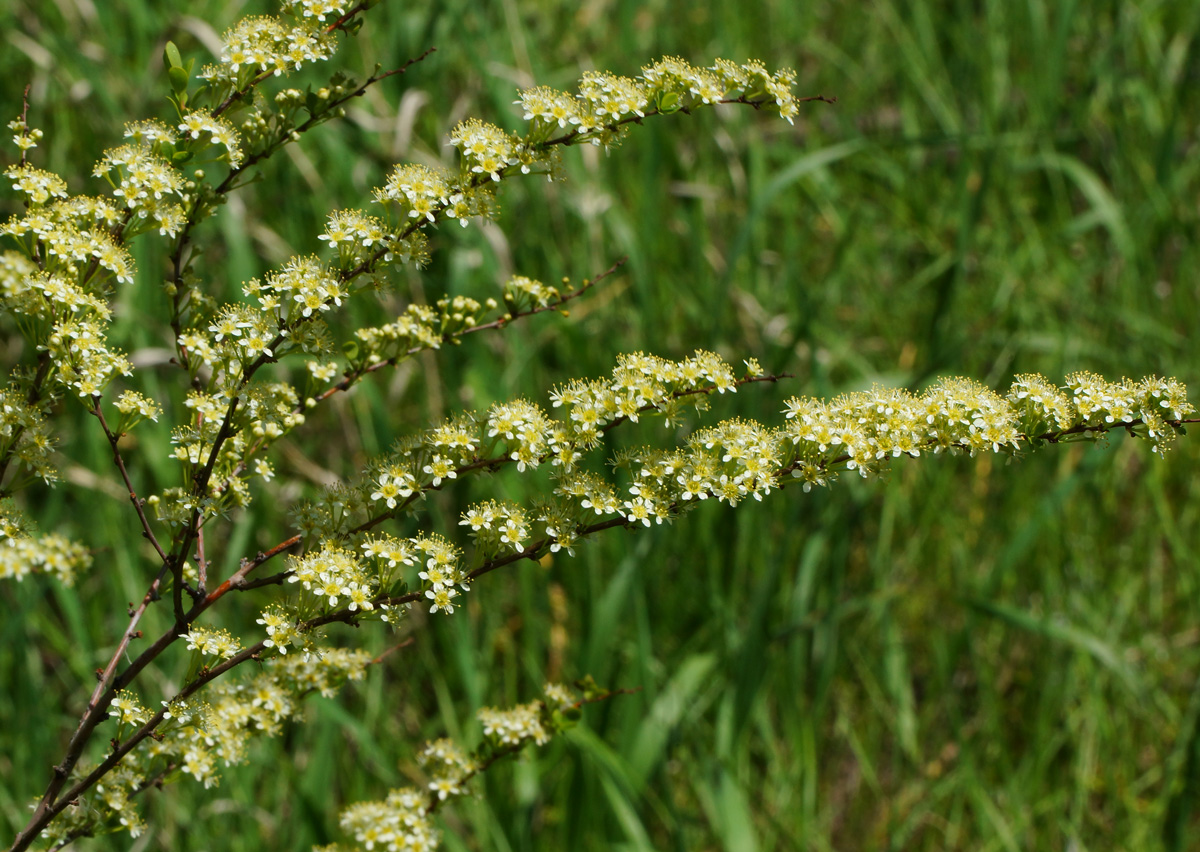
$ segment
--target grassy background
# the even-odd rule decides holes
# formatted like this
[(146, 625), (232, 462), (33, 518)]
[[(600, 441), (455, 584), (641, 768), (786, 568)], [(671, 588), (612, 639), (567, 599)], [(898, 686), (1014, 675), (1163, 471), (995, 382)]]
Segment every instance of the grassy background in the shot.
[[(571, 313), (458, 348), (360, 389), (313, 421), (279, 466), (302, 483), (348, 473), (407, 429), (459, 408), (544, 390), (567, 377), (607, 373), (617, 352), (641, 349), (677, 358), (700, 346), (797, 374), (787, 388), (750, 388), (722, 409), (774, 421), (786, 394), (831, 394), (884, 382), (917, 387), (942, 374), (964, 374), (1000, 386), (1017, 371), (1163, 374), (1196, 384), (1197, 242), (1200, 5), (1189, 3), (752, 2), (747, 13), (730, 4), (447, 0), (428, 4), (383, 3), (336, 61), (354, 70), (396, 65), (434, 44), (433, 57), (357, 102), (348, 120), (292, 147), (206, 231), (219, 244), (206, 262), (215, 290), (229, 289), (294, 253), (313, 251), (325, 209), (362, 203), (393, 161), (444, 159), (447, 129), (467, 114), (515, 127), (514, 88), (536, 82), (566, 86), (589, 66), (629, 74), (664, 52), (702, 63), (721, 55), (796, 67), (799, 93), (837, 95), (839, 104), (807, 106), (795, 127), (734, 108), (647, 123), (612, 155), (570, 151), (567, 184), (511, 183), (499, 228), (444, 229), (427, 273), (399, 282), (395, 303), (452, 293), (487, 294), (512, 270), (550, 281), (595, 273), (627, 254), (625, 273)], [(336, 839), (336, 809), (404, 782), (421, 737), (472, 733), (475, 708), (528, 700), (546, 679), (583, 676), (643, 691), (588, 711), (585, 726), (531, 758), (490, 771), (479, 796), (447, 814), (448, 849), (1200, 849), (1200, 618), (1198, 448), (1190, 438), (1164, 464), (1130, 440), (1097, 448), (1061, 447), (1006, 467), (985, 459), (922, 458), (881, 478), (729, 511), (710, 505), (671, 528), (598, 540), (548, 567), (516, 566), (478, 583), (465, 616), (438, 621), (339, 702), (312, 700), (307, 719), (207, 792), (185, 783), (147, 798), (148, 836), (83, 842), (87, 848), (290, 850)], [(72, 592), (31, 582), (2, 589), (0, 813), (14, 827), (22, 820), (123, 621), (122, 602), (140, 597), (149, 564), (128, 546), (137, 529), (118, 488), (86, 480), (82, 469), (110, 470), (101, 439), (81, 420), (64, 447), (75, 486), (28, 495), (44, 529), (64, 526), (102, 550), (95, 571)], [(167, 115), (158, 61), (165, 38), (203, 59), (205, 38), (260, 5), (208, 0), (183, 3), (61, 1), (0, 7), (3, 114), (18, 113), (23, 83), (32, 82), (31, 122), (47, 131), (44, 165), (79, 176), (132, 116)], [(144, 286), (122, 297), (121, 320), (131, 351), (157, 346), (159, 254), (147, 246), (137, 254)], [(231, 526), (227, 560), (280, 540), (285, 520), (269, 516)], [(156, 488), (171, 482), (164, 437), (148, 432), (140, 478)], [(434, 500), (433, 520), (453, 518), (471, 491)], [(521, 498), (524, 483), (500, 477), (481, 486)], [(354, 634), (382, 649), (389, 637)], [(630, 430), (617, 441), (658, 440)]]

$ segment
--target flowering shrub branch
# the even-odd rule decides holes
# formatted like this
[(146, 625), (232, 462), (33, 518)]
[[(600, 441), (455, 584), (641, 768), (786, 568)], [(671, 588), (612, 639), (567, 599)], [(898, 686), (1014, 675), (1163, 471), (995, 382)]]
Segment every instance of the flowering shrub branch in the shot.
[(466, 795), (466, 783), (499, 761), (518, 753), (531, 743), (540, 746), (577, 723), (583, 705), (607, 700), (634, 690), (601, 691), (588, 682), (581, 682), (582, 698), (558, 684), (547, 684), (544, 699), (504, 710), (486, 707), (478, 710), (477, 717), (483, 728), (483, 743), (470, 755), (452, 740), (442, 739), (426, 744), (419, 753), (419, 763), (430, 779), (425, 790), (410, 787), (392, 790), (385, 800), (357, 803), (342, 811), (340, 822), (342, 830), (354, 836), (355, 845), (333, 844), (320, 848), (319, 852), (346, 852), (350, 849), (373, 850), (377, 845), (388, 849), (437, 848), (441, 838), (429, 819), (447, 800)]
[[(472, 304), (461, 298), (440, 300), (438, 309), (452, 308), (455, 312), (448, 316), (450, 323), (457, 324), (472, 320), (474, 324), (464, 327), (454, 327), (443, 320), (442, 328), (431, 335), (418, 335), (420, 342), (394, 355), (378, 360), (365, 360), (357, 367), (346, 371), (342, 380), (310, 398), (311, 407), (341, 392), (347, 391), (362, 378), (383, 368), (396, 366), (403, 361), (421, 352), (439, 348), (444, 343), (458, 344), (463, 337), (483, 331), (504, 329), (516, 320), (550, 311), (556, 311), (568, 316), (564, 305), (582, 296), (625, 264), (627, 259), (623, 258), (592, 278), (584, 280), (578, 288), (565, 294), (522, 276), (515, 276), (505, 288), (504, 303), (510, 310), (497, 318), (486, 322), (476, 321), (474, 316), (460, 313), (465, 309), (480, 309), (478, 303)], [(494, 299), (484, 306), (489, 310), (496, 310), (498, 306)], [(322, 372), (315, 367), (310, 367), (315, 376)], [(298, 407), (294, 414), (303, 413)]]
[[(609, 378), (570, 381), (548, 394), (549, 408), (518, 398), (460, 414), (406, 437), (347, 482), (294, 509), (294, 526), (272, 549), (241, 558), (230, 577), (211, 577), (210, 547), (228, 511), (250, 508), (257, 483), (275, 477), (270, 451), (320, 403), (417, 354), (565, 307), (617, 272), (624, 260), (570, 290), (514, 275), (494, 297), (442, 296), (431, 305), (411, 304), (383, 325), (348, 329), (338, 323), (349, 300), (387, 286), (394, 270), (427, 262), (429, 227), (494, 216), (499, 186), (520, 174), (559, 179), (561, 150), (584, 143), (611, 148), (642, 121), (722, 103), (747, 105), (793, 122), (801, 103), (834, 99), (793, 95), (794, 73), (720, 59), (704, 69), (670, 56), (642, 69), (638, 79), (588, 71), (573, 93), (537, 86), (518, 93), (527, 129), (519, 136), (473, 117), (452, 129), (457, 170), (398, 164), (373, 193), (373, 210), (335, 210), (326, 219), (323, 255), (296, 257), (242, 287), (240, 300), (221, 304), (205, 277), (195, 226), (213, 215), (251, 168), (343, 111), (344, 103), (433, 53), (356, 83), (338, 72), (318, 91), (261, 91), (272, 79), (333, 56), (338, 34), (359, 27), (371, 2), (284, 0), (280, 17), (249, 17), (226, 32), (222, 57), (197, 75), (172, 44), (164, 54), (175, 119), (131, 122), (123, 144), (105, 151), (92, 173), (110, 187), (107, 196), (70, 195), (66, 179), (28, 164), (42, 134), (23, 115), (9, 124), (21, 159), (3, 172), (24, 197), (24, 211), (0, 226), (16, 247), (0, 254), (0, 307), (23, 337), (23, 359), (0, 392), (0, 578), (44, 573), (69, 583), (94, 560), (88, 548), (53, 532), (40, 536), (13, 497), (33, 482), (57, 480), (53, 419), (75, 399), (100, 427), (143, 536), (156, 554), (145, 567), (146, 585), (32, 814), (10, 848), (17, 852), (39, 841), (57, 846), (100, 831), (145, 830), (133, 801), (145, 789), (187, 775), (208, 787), (219, 782), (219, 765), (243, 761), (252, 736), (277, 734), (311, 691), (332, 695), (374, 663), (365, 650), (330, 646), (326, 629), (335, 624), (404, 623), (413, 604), (452, 615), (475, 580), (509, 564), (573, 549), (601, 531), (669, 523), (710, 498), (733, 506), (799, 484), (806, 492), (847, 472), (873, 476), (892, 459), (948, 452), (1019, 454), (1043, 445), (1100, 438), (1118, 428), (1164, 452), (1193, 412), (1183, 385), (1171, 378), (1111, 381), (1077, 372), (1060, 387), (1039, 376), (1019, 376), (1004, 397), (967, 379), (946, 379), (921, 392), (882, 388), (827, 400), (793, 397), (775, 426), (738, 418), (696, 429), (712, 395), (779, 380), (750, 357), (740, 373), (711, 351), (675, 361), (641, 353), (621, 355)], [(543, 700), (506, 711), (481, 711), (485, 745), (471, 755), (443, 740), (421, 751), (430, 785), (345, 810), (341, 825), (364, 848), (438, 843), (428, 818), (475, 774), (531, 741), (540, 744), (573, 722), (582, 703), (615, 695), (586, 685), (581, 698), (552, 685)], [(180, 388), (174, 397), (150, 399), (132, 363), (111, 340), (114, 296), (137, 280), (129, 244), (137, 238), (169, 240), (171, 269), (164, 287)], [(426, 495), (504, 467), (523, 477), (541, 470), (549, 484), (529, 505), (489, 499), (467, 507), (456, 529), (395, 535), (384, 525), (416, 517)], [(121, 439), (144, 423), (170, 422), (177, 483), (144, 497)], [(644, 418), (686, 435), (678, 445), (634, 448), (600, 459), (603, 436)], [(240, 638), (203, 618), (227, 593), (267, 590), (252, 631)], [(169, 593), (172, 623), (130, 660), (144, 614)], [(152, 665), (184, 669), (175, 693), (152, 701), (143, 673)], [(252, 579), (256, 569), (287, 553), (282, 571)], [(277, 363), (305, 358), (299, 381)], [(214, 184), (201, 166), (211, 162), (228, 171)], [(94, 735), (108, 725), (108, 749)]]

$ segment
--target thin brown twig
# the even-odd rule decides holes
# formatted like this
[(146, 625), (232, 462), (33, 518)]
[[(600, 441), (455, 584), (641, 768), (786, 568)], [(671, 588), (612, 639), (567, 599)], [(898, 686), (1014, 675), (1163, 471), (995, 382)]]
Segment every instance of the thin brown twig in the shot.
[(389, 656), (397, 651), (415, 644), (415, 638), (409, 637), (403, 641), (386, 649), (370, 661), (372, 665), (378, 665)]
[(258, 553), (254, 559), (250, 560), (243, 559), (237, 571), (206, 596), (202, 602), (202, 612), (231, 590), (240, 589), (246, 587), (245, 578), (254, 569), (299, 543), (302, 539), (302, 535), (296, 534), (266, 551)]
[[(89, 773), (64, 792), (58, 793), (62, 786), (60, 782), (53, 795), (48, 791), (34, 811), (34, 815), (24, 829), (18, 834), (9, 852), (21, 852), (27, 848), (45, 826), (72, 802), (92, 787), (143, 741), (152, 735), (165, 718), (171, 704), (180, 700), (185, 700), (212, 681), (245, 662), (261, 659), (262, 652), (267, 649), (265, 638), (219, 664), (203, 670), (164, 704), (162, 708), (124, 741), (116, 743), (106, 758)], [(349, 623), (362, 613), (344, 610), (311, 619), (298, 626), (302, 633), (324, 625), (339, 622)], [(142, 667), (157, 655), (149, 649), (118, 678), (118, 682), (131, 680), (137, 673), (131, 671), (135, 666)], [(163, 646), (158, 653), (175, 638), (173, 627), (154, 644)], [(69, 768), (60, 772), (60, 767), (55, 767), (55, 776), (65, 781)], [(197, 603), (190, 615), (197, 614), (208, 605), (202, 601)]]
[(103, 719), (100, 715), (110, 703), (115, 691), (111, 686), (117, 664), (124, 655), (132, 639), (140, 636), (137, 626), (151, 602), (157, 598), (157, 592), (166, 571), (166, 565), (147, 591), (138, 607), (130, 615), (130, 620), (115, 651), (104, 669), (98, 673), (98, 682), (74, 733), (69, 741), (63, 762), (54, 767), (54, 776), (35, 811), (35, 817), (47, 806), (52, 803), (82, 752), (84, 746), (95, 728)]
[(197, 583), (196, 592), (198, 598), (206, 595), (207, 579), (207, 572), (208, 566), (205, 548), (204, 527), (202, 526), (197, 530), (196, 537), (197, 571)]
[(137, 495), (129, 475), (118, 445), (120, 437), (112, 432), (107, 423), (101, 408), (99, 397), (93, 397), (93, 407), (90, 412), (98, 421), (112, 450), (114, 462), (120, 473), (128, 494), (129, 499), (134, 508), (142, 527), (142, 534), (151, 544), (158, 554), (160, 559), (165, 565), (168, 561), (168, 556), (160, 545), (147, 517), (144, 510), (144, 501)]
[[(118, 446), (118, 437), (109, 428), (96, 397), (91, 412), (96, 417), (109, 442), (116, 463), (143, 528), (143, 535), (151, 542), (162, 561), (162, 568), (157, 576), (151, 583), (138, 606), (130, 612), (129, 621), (115, 650), (105, 667), (98, 674), (98, 680), (74, 735), (68, 746), (68, 755), (78, 746), (81, 752), (83, 741), (78, 739), (84, 731), (88, 730), (94, 714), (100, 712), (102, 700), (115, 674), (117, 666), (133, 638), (140, 636), (138, 625), (150, 604), (157, 599), (159, 590), (169, 564), (169, 560), (156, 538), (143, 509), (143, 502), (135, 492)], [(73, 764), (69, 757), (65, 763)]]
[(349, 10), (325, 29), (325, 33), (331, 33), (339, 29), (344, 29), (346, 24), (354, 17), (361, 12), (366, 10), (369, 5), (365, 2), (361, 2)]
[[(171, 702), (185, 699), (211, 681), (238, 665), (259, 655), (266, 647), (263, 640), (218, 665), (205, 671), (180, 691), (125, 741), (120, 743), (87, 775), (49, 802), (44, 799), (35, 809), (34, 816), (23, 830), (18, 834), (9, 852), (23, 852), (44, 827), (75, 800), (116, 767), (127, 754), (153, 733), (165, 718)], [(60, 768), (56, 767), (56, 777)]]
[[(32, 83), (27, 83), (23, 91), (22, 100), (21, 123), (24, 129), (24, 133), (29, 133), (28, 122), (29, 94)], [(20, 166), (27, 166), (28, 148), (21, 147)], [(28, 208), (28, 199), (25, 204)]]
[[(189, 624), (220, 595), (202, 598), (195, 603), (191, 612), (184, 613), (182, 602), (183, 587), (182, 566), (199, 529), (199, 510), (195, 510), (191, 521), (178, 543), (178, 551), (169, 558), (158, 549), (164, 560), (164, 570), (169, 568), (173, 576), (173, 590), (175, 623), (122, 672), (114, 677), (115, 665), (136, 633), (136, 625), (150, 603), (156, 599), (163, 573), (152, 583), (141, 604), (132, 615), (116, 653), (100, 676), (100, 680), (68, 745), (62, 762), (54, 767), (53, 776), (28, 825), (17, 837), (11, 852), (25, 849), (37, 834), (64, 806), (60, 791), (96, 727), (103, 721), (105, 711), (118, 691), (187, 630)], [(202, 495), (207, 486), (220, 444), (216, 442), (207, 464), (194, 481), (197, 491)], [(226, 432), (238, 405), (236, 396), (231, 402), (217, 440)], [(104, 429), (111, 442), (115, 439), (105, 423)], [(68, 793), (64, 796), (68, 800), (78, 794)], [(127, 486), (132, 494), (132, 486), (126, 478)]]
[[(232, 423), (241, 397), (233, 396), (230, 402), (203, 468), (193, 476), (193, 484), (192, 495), (196, 498), (197, 504), (193, 509), (189, 521), (177, 541), (170, 564), (174, 578), (173, 595), (174, 611), (177, 625), (184, 624), (185, 618), (182, 601), (183, 589), (183, 567), (192, 546), (199, 536), (202, 523), (203, 503), (217, 458), (224, 443), (233, 433)], [(198, 590), (196, 598), (202, 598)]]

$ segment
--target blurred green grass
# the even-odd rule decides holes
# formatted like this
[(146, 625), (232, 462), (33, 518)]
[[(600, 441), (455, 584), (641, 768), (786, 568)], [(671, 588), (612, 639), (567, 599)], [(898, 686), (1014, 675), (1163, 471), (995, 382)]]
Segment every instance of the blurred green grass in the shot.
[[(640, 349), (679, 358), (699, 346), (797, 375), (788, 387), (747, 388), (727, 410), (774, 421), (789, 393), (832, 394), (881, 382), (915, 386), (949, 373), (1001, 384), (1018, 371), (1172, 375), (1196, 385), (1197, 243), (1200, 6), (1187, 2), (1089, 4), (1028, 1), (715, 4), (448, 0), (434, 5), (382, 3), (336, 61), (356, 70), (399, 63), (433, 45), (439, 52), (354, 105), (347, 124), (322, 130), (280, 159), (207, 230), (221, 245), (205, 262), (216, 288), (232, 288), (292, 253), (314, 251), (323, 210), (361, 203), (395, 160), (446, 159), (445, 132), (467, 114), (515, 127), (514, 88), (536, 82), (566, 86), (586, 67), (629, 73), (664, 52), (702, 64), (718, 56), (796, 67), (799, 93), (837, 95), (838, 105), (806, 107), (795, 128), (734, 108), (646, 123), (610, 156), (568, 152), (566, 184), (514, 183), (503, 194), (500, 228), (440, 231), (430, 269), (399, 284), (395, 300), (488, 292), (512, 270), (548, 281), (592, 275), (627, 254), (625, 273), (562, 320), (539, 320), (512, 334), (472, 340), (331, 405), (295, 452), (342, 476), (416, 423), (611, 368), (616, 352)], [(145, 799), (152, 830), (135, 848), (301, 848), (336, 838), (336, 808), (401, 783), (421, 737), (472, 732), (475, 707), (528, 700), (546, 679), (583, 676), (643, 692), (587, 710), (587, 726), (529, 759), (488, 772), (480, 796), (447, 814), (448, 849), (1199, 849), (1200, 736), (1197, 446), (1189, 438), (1163, 463), (1126, 439), (1098, 448), (1062, 447), (1004, 467), (985, 459), (921, 458), (882, 478), (728, 511), (709, 505), (667, 530), (611, 535), (548, 567), (516, 566), (477, 585), (465, 617), (436, 622), (341, 702), (312, 701), (308, 723), (267, 744), (208, 793), (185, 783)], [(147, 569), (127, 547), (137, 534), (122, 497), (98, 487), (35, 494), (43, 528), (65, 526), (102, 550), (95, 572), (71, 592), (27, 584), (4, 587), (1, 730), (11, 732), (0, 754), (0, 811), (14, 827), (38, 790)], [(11, 118), (31, 82), (31, 123), (46, 130), (45, 166), (81, 174), (131, 117), (167, 114), (157, 57), (167, 37), (200, 58), (211, 32), (266, 4), (200, 0), (188, 4), (60, 2), (3, 6), (0, 103)], [(121, 304), (130, 349), (156, 346), (158, 254), (141, 251), (141, 287)], [(228, 559), (282, 538), (284, 518), (235, 524)], [(108, 471), (104, 443), (81, 421), (64, 450), (81, 468)], [(164, 437), (147, 431), (144, 482), (171, 476)], [(433, 500), (432, 518), (452, 518), (469, 493)], [(320, 474), (294, 460), (280, 467), (300, 480)], [(518, 497), (522, 482), (488, 481)], [(88, 847), (129, 848), (123, 836)]]

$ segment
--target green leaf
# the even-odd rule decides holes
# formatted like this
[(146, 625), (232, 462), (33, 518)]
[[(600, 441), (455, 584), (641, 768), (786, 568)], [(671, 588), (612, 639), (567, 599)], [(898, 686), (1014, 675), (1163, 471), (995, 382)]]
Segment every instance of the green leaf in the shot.
[(186, 70), (181, 67), (173, 66), (168, 69), (168, 77), (174, 92), (177, 96), (186, 93), (189, 81), (189, 76)]
[(182, 59), (177, 47), (173, 42), (168, 41), (164, 49), (164, 59), (165, 63), (169, 69), (182, 68)]

